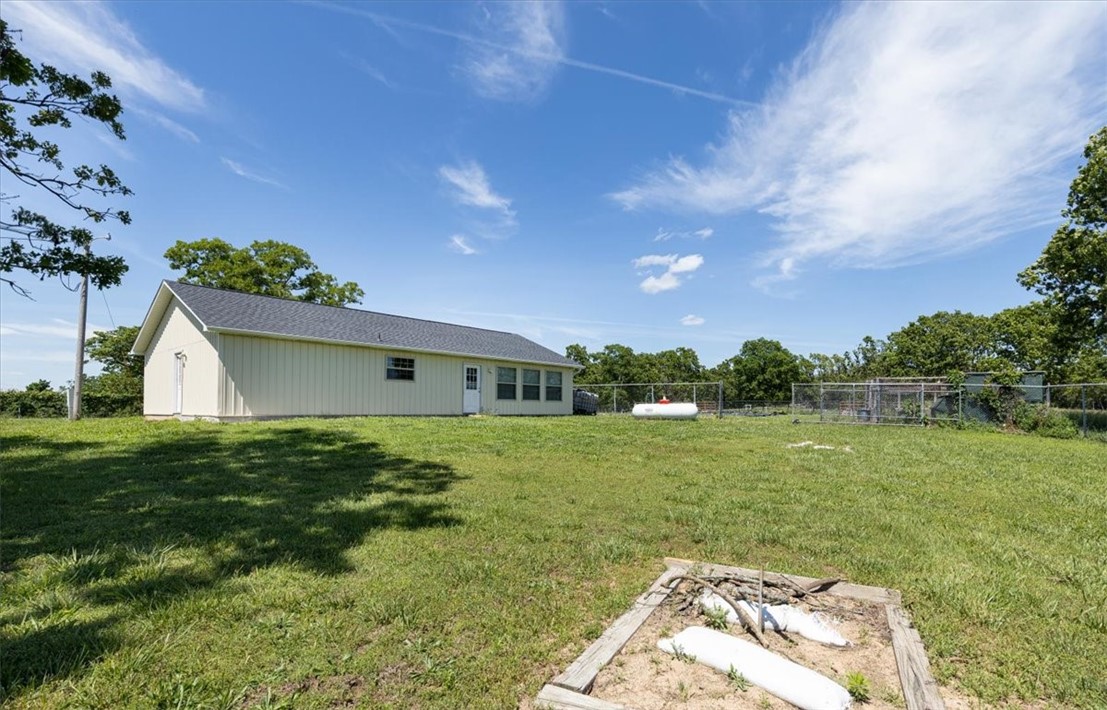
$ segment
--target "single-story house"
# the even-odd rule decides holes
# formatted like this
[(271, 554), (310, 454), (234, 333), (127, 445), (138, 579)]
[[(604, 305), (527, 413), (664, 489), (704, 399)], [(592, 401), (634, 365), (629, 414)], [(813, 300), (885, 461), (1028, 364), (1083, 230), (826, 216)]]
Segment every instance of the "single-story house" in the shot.
[(502, 414), (506, 415), (571, 415), (573, 376), (579, 364), (521, 336), (510, 333), (166, 281), (161, 282), (131, 351), (144, 358), (144, 414), (148, 417), (202, 418), (222, 421), (299, 416)]

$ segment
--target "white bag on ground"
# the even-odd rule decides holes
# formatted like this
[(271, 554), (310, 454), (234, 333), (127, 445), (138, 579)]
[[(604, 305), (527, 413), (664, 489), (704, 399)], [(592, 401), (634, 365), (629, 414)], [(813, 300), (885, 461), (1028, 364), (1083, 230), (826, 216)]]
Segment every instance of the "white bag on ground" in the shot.
[[(851, 644), (822, 618), (783, 603), (782, 605), (764, 605), (762, 610), (765, 626), (777, 631), (796, 633), (811, 640), (828, 645), (843, 647)], [(725, 610), (728, 622), (736, 624), (739, 620), (736, 612), (727, 602), (710, 590), (705, 590), (699, 600), (701, 607), (709, 611), (720, 609)], [(740, 599), (737, 603), (745, 609), (751, 619), (757, 619), (757, 605)]]
[(752, 683), (781, 699), (805, 710), (847, 710), (851, 703), (850, 695), (843, 687), (815, 671), (799, 665), (759, 646), (724, 633), (701, 627), (689, 627), (670, 639), (660, 639), (657, 646), (665, 652), (676, 655), (680, 653), (695, 657), (696, 661), (728, 674), (732, 668)]

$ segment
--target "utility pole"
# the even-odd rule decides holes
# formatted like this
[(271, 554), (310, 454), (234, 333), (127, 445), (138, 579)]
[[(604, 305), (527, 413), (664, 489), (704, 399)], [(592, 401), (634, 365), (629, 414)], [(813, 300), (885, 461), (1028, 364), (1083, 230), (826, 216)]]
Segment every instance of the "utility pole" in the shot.
[[(73, 392), (69, 417), (72, 422), (81, 418), (81, 401), (84, 365), (85, 339), (87, 312), (87, 298), (89, 279), (88, 274), (84, 273), (80, 289), (79, 310), (77, 329), (77, 346)], [(90, 255), (90, 245), (85, 245), (86, 256)]]

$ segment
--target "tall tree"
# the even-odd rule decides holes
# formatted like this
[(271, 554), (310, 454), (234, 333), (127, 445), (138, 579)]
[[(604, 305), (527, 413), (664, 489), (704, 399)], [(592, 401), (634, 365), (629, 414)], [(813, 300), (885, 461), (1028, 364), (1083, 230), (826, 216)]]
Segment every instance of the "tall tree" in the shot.
[(178, 241), (164, 253), (172, 269), (184, 270), (181, 282), (263, 295), (294, 299), (331, 306), (344, 306), (359, 302), (365, 292), (354, 282), (339, 283), (334, 276), (320, 271), (306, 251), (291, 244), (272, 240), (254, 241), (249, 247), (237, 248), (219, 238), (207, 238), (190, 242)]
[(725, 399), (729, 404), (744, 401), (769, 402), (779, 402), (791, 400), (791, 384), (808, 380), (808, 370), (804, 359), (793, 354), (778, 341), (762, 338), (744, 342), (738, 354), (722, 362), (708, 373), (709, 378), (723, 381)]
[(1107, 338), (1107, 125), (1090, 137), (1084, 152), (1086, 162), (1079, 170), (1070, 188), (1066, 207), (1061, 214), (1067, 221), (1058, 228), (1036, 262), (1017, 275), (1020, 284), (1045, 296), (1048, 302), (1058, 307), (1061, 315), (1059, 334), (1063, 343), (1073, 348), (1090, 338)]
[[(126, 225), (131, 222), (129, 212), (92, 204), (100, 198), (131, 195), (130, 191), (108, 166), (79, 165), (66, 174), (57, 143), (36, 136), (32, 129), (71, 128), (73, 117), (84, 117), (106, 125), (118, 140), (126, 138), (120, 119), (123, 108), (117, 97), (108, 93), (112, 80), (102, 72), (94, 71), (88, 81), (43, 64), (37, 66), (17, 49), (7, 23), (0, 19), (0, 163), (7, 178), (0, 200), (5, 206), (19, 197), (7, 191), (19, 185), (50, 195), (94, 225), (114, 220)], [(92, 231), (86, 227), (66, 227), (39, 213), (15, 205), (11, 212), (0, 215), (0, 275), (22, 270), (40, 278), (63, 274), (87, 275), (97, 289), (118, 285), (127, 269), (122, 257), (91, 255)], [(0, 276), (0, 280), (25, 296), (30, 293), (11, 277)]]
[(996, 363), (993, 335), (989, 318), (968, 313), (941, 311), (929, 316), (921, 316), (903, 328), (889, 335), (881, 374), (914, 377), (941, 377), (956, 371), (973, 371), (990, 370)]
[(131, 351), (140, 328), (139, 326), (121, 326), (111, 330), (97, 332), (86, 341), (86, 352), (90, 358), (100, 363), (105, 373), (117, 373), (130, 377), (141, 378), (143, 374), (143, 359), (139, 356), (132, 355)]

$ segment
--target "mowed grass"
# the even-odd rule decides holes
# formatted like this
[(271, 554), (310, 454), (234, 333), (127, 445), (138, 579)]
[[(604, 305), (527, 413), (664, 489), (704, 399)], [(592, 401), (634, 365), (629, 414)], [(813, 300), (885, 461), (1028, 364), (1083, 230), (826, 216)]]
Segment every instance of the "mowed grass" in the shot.
[[(616, 417), (492, 418), (299, 420), (233, 425), (126, 420), (52, 421), (0, 420), (3, 519), (0, 675), (4, 700), (13, 707), (328, 707), (348, 702), (370, 707), (510, 707), (534, 693), (587, 646), (661, 572), (663, 556), (700, 559), (899, 588), (920, 631), (939, 679), (989, 704), (1007, 702), (1102, 708), (1107, 694), (1107, 448), (1100, 442), (941, 429), (791, 424), (784, 418), (658, 422)], [(806, 439), (852, 451), (786, 447)]]

